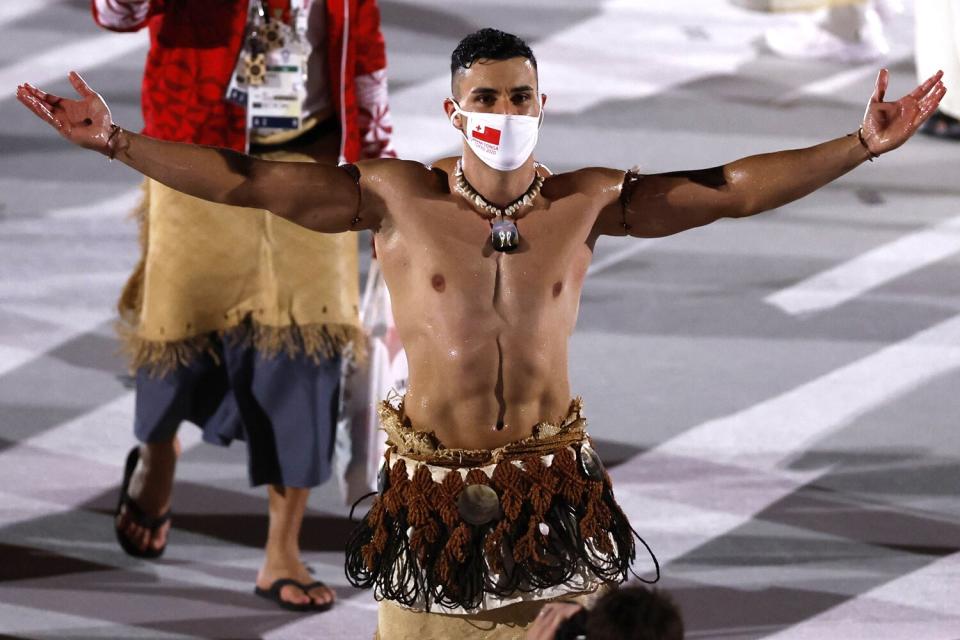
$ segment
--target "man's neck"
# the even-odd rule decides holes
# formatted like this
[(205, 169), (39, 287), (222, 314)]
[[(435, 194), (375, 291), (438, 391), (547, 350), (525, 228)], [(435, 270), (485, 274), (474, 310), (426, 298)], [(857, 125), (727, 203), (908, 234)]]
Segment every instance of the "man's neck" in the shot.
[(464, 176), (469, 184), (485, 199), (492, 204), (503, 207), (507, 206), (525, 193), (533, 181), (536, 173), (535, 162), (531, 155), (523, 165), (512, 171), (497, 171), (484, 163), (466, 148), (463, 153), (462, 162)]

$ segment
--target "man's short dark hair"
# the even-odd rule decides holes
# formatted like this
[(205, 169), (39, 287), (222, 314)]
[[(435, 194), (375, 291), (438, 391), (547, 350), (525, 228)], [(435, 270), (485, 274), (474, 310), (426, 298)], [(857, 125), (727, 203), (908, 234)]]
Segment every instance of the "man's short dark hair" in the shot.
[(586, 624), (586, 637), (593, 640), (684, 640), (684, 628), (679, 609), (666, 593), (655, 589), (651, 590), (641, 587), (628, 587), (612, 591), (600, 598), (590, 612)]
[(528, 45), (519, 37), (493, 28), (483, 28), (463, 38), (454, 50), (451, 57), (451, 73), (454, 77), (458, 71), (469, 68), (475, 62), (481, 59), (498, 60), (505, 60), (516, 57), (522, 57), (530, 61), (533, 67), (537, 69), (537, 64), (534, 54)]

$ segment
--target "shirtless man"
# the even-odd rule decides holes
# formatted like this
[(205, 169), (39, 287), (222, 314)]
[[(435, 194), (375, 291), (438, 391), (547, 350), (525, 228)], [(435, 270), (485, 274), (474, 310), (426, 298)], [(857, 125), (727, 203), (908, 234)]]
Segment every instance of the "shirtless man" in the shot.
[[(599, 235), (666, 236), (718, 220), (756, 215), (804, 196), (876, 156), (900, 147), (936, 108), (945, 91), (939, 73), (896, 102), (883, 102), (889, 72), (881, 70), (860, 127), (852, 134), (805, 149), (748, 157), (713, 169), (644, 176), (596, 167), (550, 176), (531, 156), (547, 96), (538, 93), (536, 59), (519, 37), (487, 28), (464, 38), (452, 56), (452, 95), (442, 105), (454, 128), (463, 136), (462, 176), (452, 158), (431, 167), (407, 160), (372, 160), (342, 167), (260, 161), (229, 150), (158, 141), (115, 126), (105, 103), (75, 72), (69, 75), (79, 100), (56, 97), (26, 84), (17, 89), (20, 101), (72, 142), (114, 158), (175, 189), (216, 202), (264, 209), (319, 232), (371, 229), (393, 304), (397, 326), (409, 359), (409, 389), (400, 407), (379, 407), (389, 445), (379, 495), (347, 548), (347, 575), (355, 585), (373, 587), (381, 601), (378, 637), (513, 637), (528, 626), (545, 598), (597, 595), (605, 584), (624, 580), (635, 550), (629, 525), (613, 499), (609, 479), (589, 445), (578, 400), (571, 402), (567, 368), (569, 337), (575, 324), (582, 284)], [(515, 244), (508, 207), (520, 198), (513, 216), (520, 238)]]

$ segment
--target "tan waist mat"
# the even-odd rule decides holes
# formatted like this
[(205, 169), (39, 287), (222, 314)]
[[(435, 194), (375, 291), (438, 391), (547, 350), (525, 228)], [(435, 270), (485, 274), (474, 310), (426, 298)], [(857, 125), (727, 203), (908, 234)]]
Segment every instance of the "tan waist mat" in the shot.
[[(313, 357), (336, 355), (351, 340), (360, 346), (357, 236), (351, 233), (323, 234), (312, 232), (262, 210), (224, 206), (189, 196), (147, 179), (141, 215), (141, 261), (128, 282), (120, 300), (121, 332), (134, 369), (144, 365), (161, 374), (210, 348), (210, 332), (229, 332), (249, 318), (253, 328), (249, 336), (266, 355), (304, 352)], [(277, 151), (269, 157), (293, 161), (311, 161), (307, 156)]]

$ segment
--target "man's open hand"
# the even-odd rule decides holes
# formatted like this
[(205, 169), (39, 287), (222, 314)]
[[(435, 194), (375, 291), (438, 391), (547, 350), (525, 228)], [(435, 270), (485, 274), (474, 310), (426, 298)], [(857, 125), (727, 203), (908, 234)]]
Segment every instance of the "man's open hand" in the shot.
[(889, 82), (889, 71), (882, 68), (877, 78), (875, 90), (868, 103), (862, 124), (863, 138), (872, 154), (878, 155), (897, 148), (913, 135), (917, 130), (936, 110), (947, 89), (941, 81), (943, 72), (939, 71), (920, 85), (913, 91), (894, 102), (884, 102), (884, 96)]
[(17, 87), (17, 99), (39, 117), (58, 130), (66, 139), (82, 147), (95, 150), (105, 154), (109, 153), (108, 145), (113, 126), (110, 110), (99, 94), (93, 91), (76, 72), (70, 72), (69, 79), (80, 99), (69, 99), (47, 93), (26, 83)]

